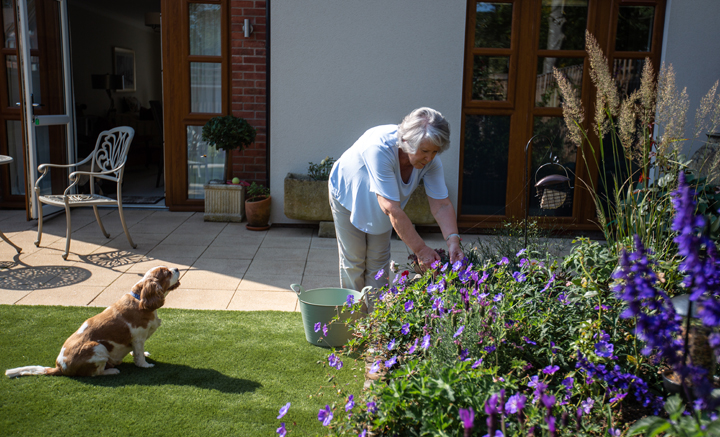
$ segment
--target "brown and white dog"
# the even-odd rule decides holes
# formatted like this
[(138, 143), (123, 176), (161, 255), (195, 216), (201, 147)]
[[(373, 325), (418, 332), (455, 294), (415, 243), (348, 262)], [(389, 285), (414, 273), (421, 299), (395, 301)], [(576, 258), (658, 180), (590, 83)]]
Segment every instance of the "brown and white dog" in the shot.
[(157, 329), (161, 323), (156, 310), (163, 306), (167, 293), (180, 285), (178, 269), (159, 266), (148, 271), (141, 280), (132, 287), (131, 291), (101, 313), (85, 321), (80, 328), (66, 340), (56, 361), (56, 367), (28, 366), (5, 370), (5, 374), (10, 378), (28, 375), (81, 376), (114, 375), (120, 372), (114, 366), (120, 363), (128, 353), (132, 353), (135, 365), (146, 368), (155, 366), (145, 361), (144, 343)]

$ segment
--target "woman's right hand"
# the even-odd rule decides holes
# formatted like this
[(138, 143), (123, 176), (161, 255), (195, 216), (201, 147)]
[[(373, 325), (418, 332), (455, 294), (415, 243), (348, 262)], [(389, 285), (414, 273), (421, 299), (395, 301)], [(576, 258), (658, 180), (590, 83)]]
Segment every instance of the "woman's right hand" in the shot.
[(416, 253), (416, 255), (420, 264), (421, 269), (424, 271), (428, 269), (434, 261), (438, 260), (439, 262), (440, 257), (437, 252), (426, 245), (422, 249)]

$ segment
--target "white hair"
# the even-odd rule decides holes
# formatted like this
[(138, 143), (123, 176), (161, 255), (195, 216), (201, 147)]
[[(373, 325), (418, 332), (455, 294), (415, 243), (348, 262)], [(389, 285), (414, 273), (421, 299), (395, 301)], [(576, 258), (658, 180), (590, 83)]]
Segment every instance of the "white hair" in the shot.
[(398, 126), (398, 145), (405, 153), (416, 154), (420, 144), (427, 139), (440, 148), (439, 153), (446, 151), (450, 145), (450, 131), (449, 124), (439, 111), (427, 107), (423, 107), (414, 110), (404, 118)]

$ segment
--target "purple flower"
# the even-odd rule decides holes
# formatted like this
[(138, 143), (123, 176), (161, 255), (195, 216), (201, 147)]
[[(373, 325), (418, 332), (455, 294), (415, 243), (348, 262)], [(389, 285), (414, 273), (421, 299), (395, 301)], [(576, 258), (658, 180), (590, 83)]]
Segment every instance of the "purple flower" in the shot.
[(393, 356), (392, 358), (384, 362), (385, 366), (385, 367), (389, 369), (390, 368), (397, 363), (397, 356)]
[(515, 271), (512, 276), (515, 280), (520, 283), (524, 282), (526, 280), (526, 276), (520, 272), (519, 271)]
[(438, 297), (433, 300), (432, 310), (437, 310), (438, 308), (442, 308), (442, 299)]
[(276, 431), (280, 436), (281, 437), (285, 437), (287, 433), (287, 431), (285, 427), (285, 423), (283, 421), (278, 429)]
[(348, 295), (346, 299), (347, 306), (348, 305), (353, 305), (354, 301), (354, 296), (352, 295)]
[(490, 397), (485, 404), (485, 410), (486, 414), (491, 415), (497, 414), (499, 411), (497, 407), (498, 399), (498, 394), (496, 393), (490, 396)]
[(462, 261), (459, 261), (459, 260), (454, 263), (453, 263), (452, 267), (452, 271), (456, 272), (462, 268)]
[(460, 361), (469, 361), (470, 358), (468, 357), (469, 353), (468, 349), (466, 348), (464, 348), (461, 352), (459, 358)]
[(380, 365), (381, 360), (377, 360), (371, 367), (370, 369), (370, 373), (376, 373), (379, 371)]
[(326, 336), (327, 336), (328, 330), (327, 324), (323, 324), (322, 331), (323, 331), (323, 335)]
[(555, 417), (551, 416), (547, 416), (545, 419), (548, 425), (548, 429), (550, 433), (551, 436), (554, 436), (556, 432), (556, 428), (555, 424), (556, 420)]
[(409, 348), (408, 352), (409, 354), (413, 354), (415, 351), (418, 343), (418, 339), (416, 337), (414, 344)]
[(449, 263), (445, 263), (441, 268), (440, 270), (441, 272), (445, 272), (447, 270)]
[(333, 353), (328, 357), (329, 365), (339, 370), (343, 367), (343, 362)]
[(549, 289), (551, 285), (555, 280), (555, 275), (553, 274), (543, 289), (540, 291), (541, 293)]
[(605, 341), (601, 341), (595, 344), (595, 351), (596, 355), (600, 357), (609, 358), (613, 356), (614, 345)]
[(524, 248), (522, 249), (516, 253), (516, 257), (520, 257), (522, 255), (526, 252), (526, 248)]
[(472, 407), (466, 409), (459, 409), (459, 416), (463, 424), (465, 430), (469, 430), (472, 429), (474, 420), (474, 411)]
[(498, 302), (500, 302), (503, 298), (504, 296), (501, 292), (493, 297), (493, 301)]
[(492, 345), (484, 348), (484, 349), (487, 353), (491, 353), (495, 351), (496, 350), (496, 346)]
[(407, 335), (409, 332), (409, 323), (406, 323), (402, 325), (401, 332), (403, 335)]
[(483, 276), (481, 278), (478, 282), (478, 285), (486, 281), (489, 276), (489, 274), (485, 271), (483, 271)]
[(609, 310), (609, 307), (605, 305), (597, 305), (593, 308), (596, 310)]
[(505, 405), (506, 412), (509, 414), (514, 414), (522, 411), (525, 405), (527, 397), (520, 393), (516, 393), (516, 394), (510, 397)]
[(462, 325), (456, 332), (453, 336), (453, 338), (455, 338), (461, 335), (464, 329), (464, 325)]
[(551, 395), (545, 394), (543, 394), (541, 398), (542, 403), (547, 409), (551, 409), (554, 405), (556, 401), (555, 397)]
[(496, 264), (499, 265), (505, 265), (509, 263), (509, 261), (507, 257), (502, 257), (502, 259)]
[(289, 401), (285, 406), (281, 407), (279, 411), (279, 416), (278, 414), (277, 419), (281, 419), (287, 412), (289, 409), (291, 405), (291, 404)]
[(480, 366), (483, 360), (484, 359), (480, 358), (472, 364), (471, 368), (475, 369), (476, 368)]
[(378, 271), (374, 278), (376, 279), (374, 280), (379, 280), (382, 276), (384, 273), (384, 269), (380, 269), (382, 270)]
[(553, 374), (559, 370), (559, 366), (555, 365), (550, 365), (543, 369), (543, 373), (551, 375)]
[(371, 401), (369, 402), (367, 402), (367, 409), (369, 413), (373, 414), (377, 412), (378, 410), (375, 402)]
[(591, 398), (587, 398), (587, 400), (582, 402), (580, 406), (580, 407), (585, 414), (589, 414), (593, 408), (594, 404), (595, 401)]
[(350, 394), (347, 402), (345, 406), (345, 411), (347, 412), (351, 410), (355, 405), (354, 400), (354, 395)]
[(429, 347), (431, 338), (429, 334), (428, 334), (423, 337), (423, 341), (421, 345), (421, 347), (425, 350), (427, 350)]
[(608, 432), (611, 437), (619, 437), (622, 435), (622, 431), (620, 429), (610, 428), (609, 428)]
[(358, 434), (358, 437), (366, 437), (367, 433), (367, 431), (368, 430), (364, 429)]
[(314, 331), (317, 332), (321, 329), (321, 322), (317, 322), (314, 326)]
[(387, 348), (388, 350), (392, 350), (395, 347), (396, 341), (397, 340), (393, 339), (388, 343)]
[(404, 306), (405, 311), (407, 312), (411, 311), (414, 307), (414, 303), (411, 299), (410, 301), (407, 301)]
[(565, 386), (568, 391), (572, 390), (574, 383), (574, 378), (572, 377), (567, 377), (562, 381), (562, 385)]
[(536, 345), (537, 343), (529, 339), (528, 337), (524, 336), (523, 335), (523, 340), (527, 343), (532, 345)]
[(324, 409), (320, 409), (318, 415), (318, 420), (322, 422), (323, 426), (328, 426), (333, 418), (333, 414), (329, 406), (330, 405), (326, 405)]

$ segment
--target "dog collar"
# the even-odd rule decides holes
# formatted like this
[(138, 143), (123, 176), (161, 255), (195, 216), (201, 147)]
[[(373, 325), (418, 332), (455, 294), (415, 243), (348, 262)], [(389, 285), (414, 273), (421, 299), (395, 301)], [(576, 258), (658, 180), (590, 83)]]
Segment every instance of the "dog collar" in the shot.
[(134, 292), (129, 293), (135, 298), (135, 299), (140, 300), (140, 296)]

